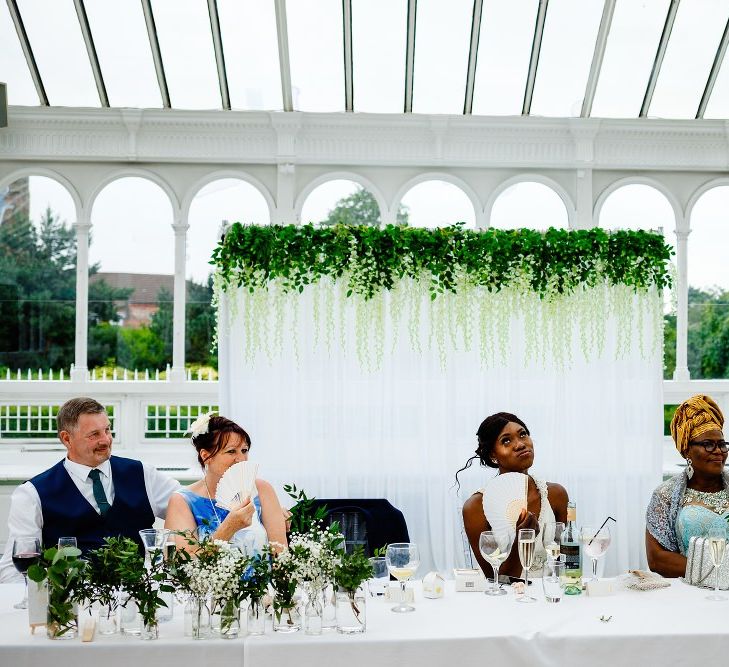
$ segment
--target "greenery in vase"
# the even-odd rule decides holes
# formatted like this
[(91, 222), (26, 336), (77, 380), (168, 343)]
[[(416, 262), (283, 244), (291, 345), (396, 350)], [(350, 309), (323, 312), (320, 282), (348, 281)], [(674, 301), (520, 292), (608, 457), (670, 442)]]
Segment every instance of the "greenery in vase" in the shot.
[(262, 598), (266, 595), (271, 578), (271, 568), (269, 559), (260, 555), (256, 555), (248, 560), (247, 567), (240, 580), (239, 589), (239, 603), (244, 600), (248, 600), (252, 603), (260, 602)]
[(357, 546), (351, 553), (344, 553), (341, 557), (340, 564), (336, 567), (334, 580), (338, 587), (346, 592), (354, 617), (362, 624), (361, 615), (362, 611), (357, 603), (356, 596), (357, 589), (367, 580), (373, 576), (374, 572), (369, 559), (365, 554), (361, 546)]
[(77, 624), (76, 604), (88, 596), (86, 574), (87, 563), (79, 558), (82, 552), (76, 547), (53, 547), (44, 551), (39, 561), (30, 567), (27, 574), (29, 579), (37, 583), (47, 581), (48, 591), (48, 629), (55, 636), (61, 636), (75, 629)]
[(296, 571), (296, 566), (295, 562), (289, 559), (281, 559), (277, 552), (268, 545), (266, 552), (271, 558), (270, 583), (274, 591), (273, 604), (274, 614), (279, 624), (285, 611), (289, 614), (289, 623), (293, 623), (290, 611), (295, 605), (294, 598), (298, 582), (295, 577)]
[(290, 515), (288, 519), (289, 527), (288, 533), (297, 533), (302, 534), (308, 532), (315, 523), (323, 521), (326, 515), (326, 506), (319, 506), (314, 509), (315, 498), (309, 498), (303, 489), (298, 489), (295, 484), (284, 484), (284, 490), (296, 503), (289, 509)]
[(98, 602), (110, 612), (114, 611), (118, 605), (118, 592), (122, 588), (123, 582), (117, 563), (126, 556), (126, 550), (130, 548), (123, 538), (115, 537), (106, 537), (103, 546), (90, 552), (87, 560), (88, 564), (86, 575), (87, 582), (86, 591), (86, 599), (90, 603)]

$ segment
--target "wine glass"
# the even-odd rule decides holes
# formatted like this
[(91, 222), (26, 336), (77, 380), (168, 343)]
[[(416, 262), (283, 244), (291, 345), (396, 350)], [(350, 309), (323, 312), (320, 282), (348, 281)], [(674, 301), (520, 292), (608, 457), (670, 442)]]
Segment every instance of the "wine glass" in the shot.
[(508, 557), (511, 552), (515, 536), (513, 531), (507, 529), (503, 531), (486, 531), (482, 532), (479, 538), (479, 550), (484, 559), (492, 566), (494, 577), (492, 587), (485, 592), (488, 595), (496, 596), (501, 595), (505, 595), (508, 593), (498, 585), (498, 574), (500, 566)]
[(717, 520), (710, 527), (706, 538), (712, 563), (716, 572), (714, 592), (706, 598), (709, 600), (716, 601), (725, 601), (727, 598), (719, 593), (719, 577), (720, 567), (726, 554), (727, 538), (727, 533), (726, 526), (723, 520)]
[(517, 602), (530, 603), (536, 602), (536, 598), (530, 596), (528, 587), (529, 583), (528, 576), (529, 569), (533, 564), (535, 554), (536, 538), (536, 534), (534, 529), (520, 529), (518, 535), (518, 551), (521, 564), (524, 570), (525, 589), (523, 595), (517, 598)]
[(160, 529), (151, 528), (139, 530), (139, 534), (145, 550), (145, 559), (147, 568), (151, 568), (152, 564), (160, 562), (163, 558), (164, 552), (167, 542), (169, 531), (168, 529)]
[(548, 560), (554, 561), (559, 560), (562, 535), (565, 529), (565, 524), (562, 522), (547, 522), (544, 527), (541, 534)]
[(19, 536), (14, 539), (12, 550), (12, 560), (16, 570), (22, 574), (25, 582), (25, 591), (23, 599), (18, 603), (13, 606), (17, 609), (27, 609), (28, 603), (28, 587), (27, 572), (30, 566), (38, 562), (41, 554), (40, 549), (40, 542), (39, 538), (31, 536)]
[(406, 581), (414, 575), (418, 568), (420, 560), (419, 555), (418, 548), (415, 543), (394, 543), (387, 546), (386, 555), (386, 562), (389, 573), (399, 581), (401, 585), (401, 599), (399, 604), (392, 608), (392, 612), (403, 613), (416, 611), (413, 606), (406, 604)]
[(611, 542), (611, 537), (609, 529), (606, 524), (599, 528), (592, 526), (582, 526), (580, 534), (584, 550), (590, 557), (592, 561), (592, 576), (585, 581), (597, 581), (597, 563), (607, 550)]

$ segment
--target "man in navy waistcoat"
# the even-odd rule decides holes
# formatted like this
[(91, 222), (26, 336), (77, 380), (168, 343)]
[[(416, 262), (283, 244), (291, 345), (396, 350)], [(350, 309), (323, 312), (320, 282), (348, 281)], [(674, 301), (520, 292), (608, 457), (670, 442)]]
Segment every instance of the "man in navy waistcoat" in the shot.
[(90, 398), (75, 398), (66, 402), (59, 410), (57, 417), (58, 435), (67, 450), (66, 458), (18, 487), (12, 495), (9, 517), (9, 538), (0, 563), (0, 581), (20, 580), (20, 576), (13, 566), (11, 556), (14, 536), (38, 536), (44, 549), (56, 545), (60, 536), (76, 536), (78, 547), (84, 552), (101, 546), (106, 536), (120, 536), (129, 537), (140, 543), (138, 530), (152, 527), (156, 517), (165, 518), (169, 496), (180, 486), (177, 481), (136, 460), (112, 456), (112, 437), (109, 419), (103, 405)]

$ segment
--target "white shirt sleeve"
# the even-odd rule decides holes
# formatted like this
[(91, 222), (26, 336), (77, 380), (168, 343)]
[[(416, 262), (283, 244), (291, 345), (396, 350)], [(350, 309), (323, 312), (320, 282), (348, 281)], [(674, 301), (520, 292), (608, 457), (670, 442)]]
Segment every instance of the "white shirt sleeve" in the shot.
[(166, 513), (169, 499), (171, 495), (181, 487), (180, 483), (175, 479), (165, 474), (160, 472), (153, 466), (143, 463), (145, 485), (148, 499), (152, 510), (155, 516), (162, 519), (166, 518)]
[(12, 562), (12, 548), (15, 536), (37, 536), (42, 542), (42, 534), (43, 520), (40, 499), (34, 486), (28, 481), (16, 488), (11, 497), (11, 502), (8, 520), (8, 540), (0, 562), (0, 583), (23, 581), (23, 577), (15, 568)]

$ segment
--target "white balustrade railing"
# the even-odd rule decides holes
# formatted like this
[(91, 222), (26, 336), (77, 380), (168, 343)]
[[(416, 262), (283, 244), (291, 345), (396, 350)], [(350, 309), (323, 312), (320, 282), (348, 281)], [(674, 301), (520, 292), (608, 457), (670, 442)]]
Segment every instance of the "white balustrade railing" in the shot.
[[(90, 370), (88, 380), (92, 382), (123, 381), (165, 382), (170, 374), (171, 368), (168, 363), (165, 370), (156, 369), (152, 372), (148, 369), (141, 371), (137, 369), (112, 369), (110, 373), (106, 368)], [(62, 381), (70, 380), (74, 367), (72, 363), (68, 373), (65, 369), (14, 369), (6, 368), (4, 382)], [(188, 381), (196, 381), (217, 382), (217, 378), (214, 370), (210, 368), (203, 369), (199, 368), (194, 371), (190, 368), (186, 372)], [(0, 379), (0, 384), (4, 380)]]
[(40, 379), (0, 381), (0, 452), (19, 447), (26, 452), (58, 445), (55, 417), (60, 406), (68, 399), (75, 396), (90, 396), (107, 406), (114, 433), (116, 452), (140, 455), (149, 450), (169, 449), (188, 441), (185, 435), (193, 421), (202, 413), (218, 408), (218, 382), (209, 380), (178, 382), (127, 380), (118, 378), (114, 381), (63, 382)]

